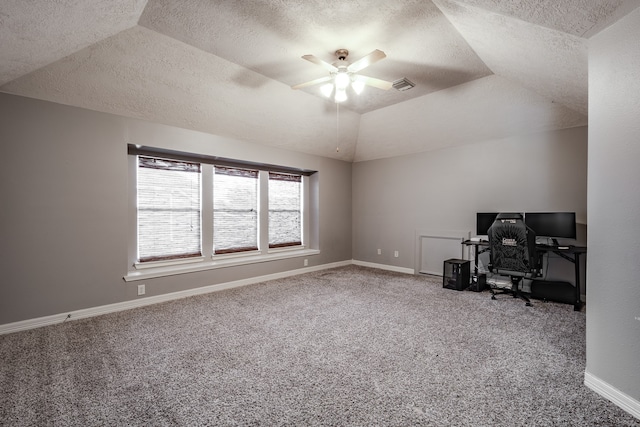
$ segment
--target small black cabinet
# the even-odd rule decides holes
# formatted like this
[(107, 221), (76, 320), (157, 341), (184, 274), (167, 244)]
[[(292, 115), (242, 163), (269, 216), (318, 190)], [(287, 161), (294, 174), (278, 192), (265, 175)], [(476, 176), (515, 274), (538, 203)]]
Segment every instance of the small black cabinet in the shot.
[(460, 291), (466, 289), (470, 284), (470, 260), (454, 259), (450, 259), (445, 261), (444, 260), (443, 273), (443, 288), (458, 290)]

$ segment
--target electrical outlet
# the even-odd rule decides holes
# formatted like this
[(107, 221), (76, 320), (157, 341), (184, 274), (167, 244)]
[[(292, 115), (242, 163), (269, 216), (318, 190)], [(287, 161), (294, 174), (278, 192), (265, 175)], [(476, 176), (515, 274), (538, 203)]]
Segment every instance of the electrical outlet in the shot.
[(308, 259), (304, 259), (304, 266), (308, 266)]
[(394, 257), (398, 258), (399, 256), (399, 251), (395, 250), (397, 251), (394, 251)]
[(377, 249), (377, 254), (380, 255), (381, 255), (382, 252), (381, 249)]
[(144, 295), (146, 291), (145, 288), (145, 284), (141, 284), (139, 285), (138, 286), (138, 295)]

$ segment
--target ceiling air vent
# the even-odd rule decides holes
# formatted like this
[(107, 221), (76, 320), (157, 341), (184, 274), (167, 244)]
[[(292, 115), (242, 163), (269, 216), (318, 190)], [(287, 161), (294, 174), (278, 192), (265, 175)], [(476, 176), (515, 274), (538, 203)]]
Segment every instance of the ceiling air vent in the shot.
[(409, 80), (406, 77), (393, 81), (393, 86), (396, 90), (401, 91), (405, 91), (410, 89), (414, 87), (415, 85), (414, 83)]

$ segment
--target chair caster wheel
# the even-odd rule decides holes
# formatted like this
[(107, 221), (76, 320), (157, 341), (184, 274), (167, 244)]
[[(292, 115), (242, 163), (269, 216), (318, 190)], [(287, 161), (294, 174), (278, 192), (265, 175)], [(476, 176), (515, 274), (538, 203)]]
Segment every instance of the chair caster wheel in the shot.
[(531, 307), (533, 305), (529, 302), (526, 302), (525, 306), (527, 306)]
[(492, 300), (496, 300), (496, 298), (493, 294), (491, 297)]

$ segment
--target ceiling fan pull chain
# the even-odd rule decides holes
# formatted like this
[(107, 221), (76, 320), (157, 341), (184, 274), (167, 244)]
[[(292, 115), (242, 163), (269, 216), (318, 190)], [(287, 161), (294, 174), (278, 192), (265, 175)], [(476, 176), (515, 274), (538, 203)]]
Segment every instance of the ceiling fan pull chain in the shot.
[(337, 103), (336, 104), (336, 114), (337, 112), (336, 119), (336, 152), (339, 152), (339, 105), (341, 104)]

